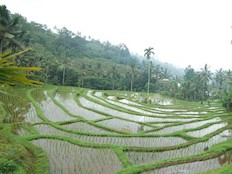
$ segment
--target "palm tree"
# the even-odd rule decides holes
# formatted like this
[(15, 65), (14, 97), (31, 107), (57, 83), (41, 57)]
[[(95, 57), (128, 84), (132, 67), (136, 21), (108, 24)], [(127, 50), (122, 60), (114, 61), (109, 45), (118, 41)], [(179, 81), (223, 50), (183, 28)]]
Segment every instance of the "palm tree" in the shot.
[(216, 81), (219, 85), (219, 92), (221, 92), (222, 87), (224, 79), (224, 73), (221, 67), (220, 69), (216, 71), (216, 73), (215, 77), (216, 75), (215, 79)]
[(72, 65), (72, 63), (71, 63), (69, 58), (68, 57), (68, 53), (67, 49), (65, 49), (63, 57), (63, 63), (62, 78), (62, 86), (65, 85), (66, 70), (66, 68), (68, 65)]
[(156, 65), (158, 66), (155, 66), (154, 70), (156, 81), (157, 83), (159, 79), (160, 79), (161, 75), (161, 69), (160, 65)]
[(199, 75), (201, 81), (203, 86), (203, 93), (204, 95), (206, 91), (207, 93), (207, 97), (208, 95), (208, 83), (210, 79), (211, 81), (212, 77), (212, 73), (211, 73), (207, 64), (205, 64), (204, 68), (201, 68), (201, 71)]
[(86, 74), (87, 76), (86, 72), (82, 71), (81, 74), (81, 87), (84, 88), (84, 81)]
[(226, 71), (226, 92), (228, 93), (230, 89), (230, 87), (232, 83), (232, 74), (231, 70), (227, 70), (229, 71)]
[(168, 79), (172, 76), (171, 75), (167, 68), (162, 68), (161, 66), (161, 78), (164, 79)]
[(130, 65), (131, 69), (130, 75), (131, 73), (131, 81), (130, 88), (132, 92), (133, 90), (134, 77), (135, 73), (136, 61), (134, 60), (133, 59)]
[(102, 64), (101, 63), (97, 63), (97, 68), (96, 66), (97, 70), (96, 69), (97, 72), (97, 79), (100, 79), (102, 74)]
[(112, 87), (113, 91), (115, 87), (115, 82), (117, 71), (116, 65), (112, 65)]
[(3, 6), (0, 6), (0, 54), (2, 54), (3, 50), (3, 43), (8, 41), (9, 42), (12, 44), (16, 45), (22, 49), (25, 49), (23, 45), (15, 39), (18, 36), (20, 36), (24, 33), (21, 31), (17, 30), (19, 22), (20, 16), (16, 16), (12, 18), (11, 17), (9, 10), (8, 11), (5, 5), (1, 5)]
[(144, 55), (147, 59), (148, 63), (148, 81), (147, 86), (148, 84), (147, 91), (147, 98), (149, 94), (150, 82), (150, 61), (151, 63), (150, 59), (152, 54), (153, 54), (155, 53), (151, 50), (155, 49), (151, 47), (148, 48), (143, 51), (145, 52)]

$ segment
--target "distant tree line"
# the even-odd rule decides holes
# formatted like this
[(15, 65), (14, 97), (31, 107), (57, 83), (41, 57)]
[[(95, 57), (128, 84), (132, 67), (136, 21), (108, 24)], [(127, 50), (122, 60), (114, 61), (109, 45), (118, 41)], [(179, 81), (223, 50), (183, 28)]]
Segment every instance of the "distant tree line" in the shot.
[[(151, 61), (151, 56), (153, 55), (153, 51), (151, 47), (145, 50), (144, 61), (140, 61), (137, 57), (131, 54), (128, 48), (125, 44), (113, 45), (109, 42), (101, 42), (90, 37), (83, 36), (80, 32), (74, 33), (66, 28), (56, 28), (53, 31), (46, 26), (35, 22), (28, 22), (25, 18), (18, 14), (12, 14), (7, 10), (5, 6), (0, 6), (0, 18), (1, 22), (0, 35), (0, 53), (10, 50), (14, 53), (23, 50), (28, 47), (33, 47), (33, 51), (27, 53), (22, 56), (19, 55), (16, 60), (17, 66), (33, 66), (42, 67), (42, 71), (33, 73), (42, 81), (46, 84), (65, 85), (76, 86), (95, 89), (106, 89), (125, 90), (138, 91), (157, 92), (177, 98), (182, 99), (199, 101), (206, 100), (211, 96), (219, 98), (230, 93), (232, 80), (232, 75), (230, 70), (226, 71), (221, 69), (213, 74), (210, 70), (207, 64), (199, 71), (195, 71), (190, 65), (185, 69), (183, 77), (173, 74), (171, 70), (166, 67)], [(230, 105), (224, 104), (228, 107)]]

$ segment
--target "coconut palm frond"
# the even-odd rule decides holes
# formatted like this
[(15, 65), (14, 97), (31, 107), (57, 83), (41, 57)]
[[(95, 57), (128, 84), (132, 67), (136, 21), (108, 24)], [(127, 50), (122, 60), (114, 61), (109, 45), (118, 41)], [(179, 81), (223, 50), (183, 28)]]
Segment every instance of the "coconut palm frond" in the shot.
[(19, 86), (23, 85), (30, 86), (37, 86), (42, 84), (44, 83), (31, 79), (28, 78), (28, 77), (33, 75), (25, 73), (28, 72), (33, 71), (37, 71), (41, 70), (41, 68), (35, 67), (19, 67), (15, 65), (15, 62), (11, 61), (13, 57), (14, 58), (15, 58), (20, 55), (32, 49), (28, 49), (11, 55), (10, 52), (5, 52), (7, 53), (0, 54), (0, 92), (9, 87), (10, 86)]

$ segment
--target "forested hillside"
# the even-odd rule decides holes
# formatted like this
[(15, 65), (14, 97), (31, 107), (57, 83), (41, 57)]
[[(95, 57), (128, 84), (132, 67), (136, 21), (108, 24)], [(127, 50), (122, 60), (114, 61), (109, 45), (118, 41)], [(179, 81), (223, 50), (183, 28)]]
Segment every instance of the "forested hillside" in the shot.
[(232, 80), (231, 71), (220, 69), (214, 74), (210, 71), (210, 67), (207, 64), (203, 65), (200, 71), (196, 71), (190, 66), (186, 67), (184, 71), (166, 63), (162, 63), (156, 59), (131, 53), (128, 47), (124, 44), (114, 45), (107, 41), (101, 42), (90, 37), (84, 36), (80, 32), (74, 33), (66, 28), (55, 28), (52, 30), (45, 25), (34, 22), (28, 22), (24, 17), (19, 14), (12, 14), (8, 11), (8, 17), (2, 9), (1, 27), (2, 26), (0, 37), (1, 45), (0, 53), (11, 50), (14, 54), (30, 46), (34, 50), (19, 57), (15, 60), (18, 66), (29, 67), (34, 66), (42, 68), (42, 71), (34, 72), (38, 79), (46, 84), (62, 85), (69, 86), (77, 86), (86, 88), (106, 90), (109, 89), (137, 91), (141, 91), (156, 92), (171, 96), (176, 98), (188, 100), (206, 100), (209, 96), (220, 97), (229, 92), (231, 88)]
[[(144, 57), (131, 54), (126, 44), (114, 45), (107, 41), (105, 42), (101, 42), (90, 37), (84, 36), (79, 32), (75, 33), (64, 27), (60, 29), (56, 27), (53, 31), (45, 25), (34, 22), (28, 22), (27, 19), (19, 14), (11, 14), (12, 19), (18, 19), (14, 29), (17, 29), (14, 36), (15, 43), (9, 41), (8, 43), (4, 42), (2, 49), (5, 50), (10, 46), (14, 52), (15, 52), (26, 47), (32, 47), (33, 51), (17, 59), (17, 64), (21, 66), (38, 66), (43, 68), (42, 72), (36, 73), (45, 84), (66, 85), (77, 86), (96, 89), (112, 89), (142, 91), (146, 91), (147, 75), (147, 62)], [(158, 80), (167, 79), (171, 79), (182, 74), (183, 70), (179, 70), (173, 66), (161, 63), (156, 59), (151, 66), (151, 85), (153, 85), (152, 92), (154, 92), (162, 89), (158, 87)]]

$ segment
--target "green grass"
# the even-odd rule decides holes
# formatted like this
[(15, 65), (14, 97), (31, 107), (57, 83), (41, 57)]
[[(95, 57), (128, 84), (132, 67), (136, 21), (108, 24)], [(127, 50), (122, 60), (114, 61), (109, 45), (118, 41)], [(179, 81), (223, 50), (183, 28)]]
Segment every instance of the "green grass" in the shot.
[(197, 174), (231, 174), (232, 172), (232, 164), (229, 165), (226, 165), (217, 169), (208, 171), (209, 172), (199, 173)]
[[(16, 135), (11, 132), (11, 127), (8, 123), (8, 125), (4, 124), (5, 125), (0, 125), (1, 126), (0, 131), (0, 158), (8, 160), (16, 166), (13, 172), (14, 173), (31, 173), (40, 174), (42, 173), (47, 174), (49, 173), (49, 169), (48, 160), (46, 154), (38, 147), (33, 145), (22, 137)], [(1, 169), (0, 172), (1, 174)]]

